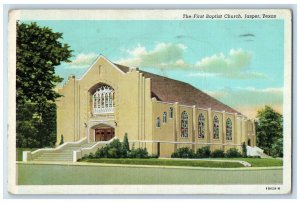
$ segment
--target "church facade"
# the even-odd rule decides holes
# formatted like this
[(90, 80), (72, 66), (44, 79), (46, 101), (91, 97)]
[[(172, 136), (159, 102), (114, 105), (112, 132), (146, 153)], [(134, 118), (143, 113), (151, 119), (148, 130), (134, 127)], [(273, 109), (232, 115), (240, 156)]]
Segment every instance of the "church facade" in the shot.
[(143, 71), (136, 68), (132, 68), (113, 63), (103, 56), (99, 56), (89, 69), (79, 80), (71, 75), (65, 85), (57, 91), (62, 95), (57, 101), (57, 143), (59, 143), (62, 134), (65, 142), (72, 142), (87, 138), (88, 142), (107, 141), (115, 137), (122, 140), (126, 133), (130, 143), (137, 147), (146, 147), (148, 152), (163, 157), (169, 157), (178, 147), (189, 147), (195, 151), (204, 146), (210, 146), (211, 150), (220, 149), (226, 150), (230, 148), (236, 148), (240, 150), (243, 142), (250, 146), (256, 146), (255, 126), (254, 121), (247, 118), (242, 114), (192, 86), (186, 83)]

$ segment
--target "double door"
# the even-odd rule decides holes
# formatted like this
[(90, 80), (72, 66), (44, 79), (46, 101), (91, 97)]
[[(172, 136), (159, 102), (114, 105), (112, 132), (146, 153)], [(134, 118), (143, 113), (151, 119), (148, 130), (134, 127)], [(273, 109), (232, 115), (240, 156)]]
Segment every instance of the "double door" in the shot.
[(101, 141), (107, 141), (111, 139), (115, 136), (115, 133), (114, 128), (99, 128), (95, 129), (95, 140), (96, 142)]

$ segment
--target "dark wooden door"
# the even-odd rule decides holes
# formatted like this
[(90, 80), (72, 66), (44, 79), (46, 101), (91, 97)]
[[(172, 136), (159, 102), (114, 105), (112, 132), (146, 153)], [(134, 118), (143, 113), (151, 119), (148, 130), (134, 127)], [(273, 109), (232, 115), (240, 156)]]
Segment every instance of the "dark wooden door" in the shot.
[(115, 136), (115, 133), (114, 128), (97, 128), (99, 129), (95, 129), (95, 140), (96, 142), (101, 141), (107, 141), (111, 139)]

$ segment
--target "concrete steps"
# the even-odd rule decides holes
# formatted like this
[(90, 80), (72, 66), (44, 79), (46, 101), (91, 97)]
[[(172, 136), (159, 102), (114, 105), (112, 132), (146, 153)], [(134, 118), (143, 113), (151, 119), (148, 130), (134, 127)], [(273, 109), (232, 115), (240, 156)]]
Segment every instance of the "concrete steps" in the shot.
[(256, 146), (252, 147), (251, 146), (247, 146), (247, 155), (252, 156), (260, 156), (262, 158), (273, 158), (269, 156), (264, 153), (263, 150)]
[(73, 160), (73, 151), (79, 150), (82, 148), (87, 148), (92, 146), (96, 143), (86, 143), (79, 146), (70, 146), (60, 151), (46, 152), (42, 154), (33, 160), (34, 161), (53, 162), (72, 162)]

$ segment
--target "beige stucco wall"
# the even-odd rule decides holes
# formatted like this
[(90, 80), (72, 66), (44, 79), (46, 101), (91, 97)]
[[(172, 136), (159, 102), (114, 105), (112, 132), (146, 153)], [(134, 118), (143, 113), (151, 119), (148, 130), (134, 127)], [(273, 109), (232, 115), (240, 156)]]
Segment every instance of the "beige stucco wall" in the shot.
[[(151, 115), (152, 109), (152, 104), (150, 94), (150, 80), (143, 77), (141, 73), (134, 69), (126, 74), (122, 72), (109, 61), (101, 56), (91, 67), (81, 79), (76, 79), (72, 76), (63, 88), (58, 91), (64, 96), (57, 101), (58, 108), (57, 129), (58, 134), (57, 139), (59, 143), (60, 137), (63, 133), (65, 142), (70, 141), (75, 141), (83, 138), (90, 134), (89, 141), (93, 141), (94, 137), (93, 126), (102, 123), (115, 127), (115, 136), (122, 140), (126, 132), (130, 140), (143, 140), (152, 139), (152, 119)], [(97, 115), (92, 115), (92, 91), (100, 84), (105, 84), (111, 86), (115, 91), (115, 110), (113, 114)], [(137, 147), (145, 147), (145, 144), (141, 143)], [(150, 126), (145, 126), (146, 122)]]
[[(252, 147), (256, 142), (253, 121), (248, 120), (244, 116), (222, 112), (217, 112), (210, 109), (203, 109), (192, 106), (187, 106), (177, 103), (169, 103), (157, 101), (155, 98), (151, 98), (151, 79), (144, 77), (137, 69), (132, 69), (128, 73), (124, 73), (108, 60), (101, 55), (80, 80), (71, 76), (59, 93), (63, 95), (57, 102), (57, 142), (60, 143), (60, 135), (63, 134), (65, 142), (70, 141), (76, 141), (88, 136), (90, 142), (94, 142), (94, 125), (102, 124), (114, 127), (116, 137), (122, 140), (126, 132), (130, 142), (134, 143), (135, 147), (146, 147), (150, 154), (158, 154), (158, 142), (160, 150), (160, 156), (165, 157), (169, 157), (177, 148), (186, 146), (191, 148), (196, 151), (200, 147), (209, 145), (211, 150), (220, 149), (226, 150), (233, 147), (240, 148), (241, 143), (250, 139)], [(92, 97), (93, 91), (101, 84), (110, 85), (115, 91), (115, 109), (113, 114), (93, 115), (92, 108)], [(181, 137), (181, 115), (184, 110), (188, 113), (188, 138)], [(205, 119), (205, 134), (204, 139), (198, 138), (198, 117), (202, 113)], [(219, 139), (213, 139), (213, 117), (217, 114), (219, 121)], [(230, 118), (232, 122), (232, 141), (226, 141), (226, 118)], [(156, 117), (160, 117), (161, 127), (156, 127)], [(167, 122), (163, 124), (163, 112), (167, 112)], [(173, 107), (173, 118), (170, 118), (169, 109)]]

